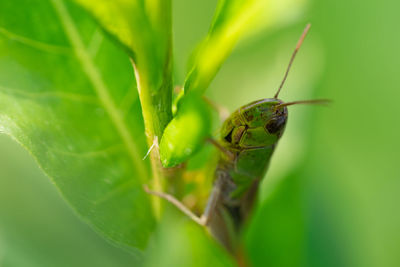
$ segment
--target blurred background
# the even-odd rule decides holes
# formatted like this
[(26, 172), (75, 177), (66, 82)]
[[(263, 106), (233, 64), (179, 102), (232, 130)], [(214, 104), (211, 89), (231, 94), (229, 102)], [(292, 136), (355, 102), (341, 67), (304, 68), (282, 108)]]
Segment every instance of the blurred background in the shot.
[[(208, 96), (231, 111), (240, 106), (256, 99), (271, 97), (279, 84), (293, 49), (306, 23), (311, 22), (312, 28), (296, 60), (280, 98), (286, 101), (317, 98), (328, 98), (334, 101), (329, 107), (309, 106), (294, 106), (290, 108), (288, 127), (271, 164), (271, 169), (262, 185), (261, 204), (256, 214), (258, 224), (250, 224), (246, 240), (259, 240), (259, 244), (249, 241), (249, 253), (256, 262), (272, 266), (400, 266), (400, 173), (399, 160), (400, 140), (399, 136), (400, 64), (400, 16), (400, 2), (392, 0), (374, 1), (341, 0), (326, 1), (308, 0), (300, 11), (288, 15), (287, 23), (257, 34), (240, 44), (224, 65), (207, 92)], [(111, 245), (79, 220), (59, 195), (56, 189), (39, 169), (28, 153), (6, 136), (0, 134), (0, 266), (128, 266), (133, 256)], [(187, 59), (190, 53), (207, 32), (215, 7), (215, 0), (192, 1), (174, 0), (174, 28), (176, 83), (183, 83)]]

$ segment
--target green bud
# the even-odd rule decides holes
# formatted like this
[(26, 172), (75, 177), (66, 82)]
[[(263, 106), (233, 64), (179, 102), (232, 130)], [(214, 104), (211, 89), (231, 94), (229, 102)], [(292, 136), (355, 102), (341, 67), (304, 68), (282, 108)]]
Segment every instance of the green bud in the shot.
[(210, 133), (211, 125), (211, 115), (208, 106), (198, 94), (187, 94), (179, 101), (178, 110), (175, 117), (166, 127), (160, 143), (160, 153), (161, 161), (164, 167), (173, 167), (187, 160), (192, 155), (199, 150)]

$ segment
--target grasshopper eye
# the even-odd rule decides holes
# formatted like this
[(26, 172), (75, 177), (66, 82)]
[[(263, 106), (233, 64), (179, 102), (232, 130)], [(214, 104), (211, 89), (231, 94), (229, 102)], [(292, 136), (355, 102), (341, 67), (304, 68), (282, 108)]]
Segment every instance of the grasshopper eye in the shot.
[(223, 138), (229, 143), (233, 142), (232, 141), (232, 137), (233, 131), (235, 129), (231, 128), (233, 129), (228, 133), (228, 135)]
[(280, 116), (278, 117), (273, 118), (266, 124), (265, 128), (267, 129), (269, 133), (274, 134), (282, 130), (284, 127), (286, 123), (286, 116)]

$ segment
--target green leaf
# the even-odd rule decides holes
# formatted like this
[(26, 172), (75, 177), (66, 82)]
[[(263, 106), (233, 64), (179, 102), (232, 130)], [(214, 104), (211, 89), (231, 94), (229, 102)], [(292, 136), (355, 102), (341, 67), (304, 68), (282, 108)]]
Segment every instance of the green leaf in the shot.
[(32, 158), (26, 151), (7, 136), (0, 134), (0, 145), (4, 153), (0, 154), (0, 266), (37, 267), (51, 267), (90, 266), (103, 267), (116, 266), (121, 267), (140, 266), (142, 258), (115, 247), (96, 233), (79, 219), (60, 196), (56, 189), (44, 175)]
[(208, 34), (195, 53), (187, 75), (184, 87), (185, 91), (189, 91), (194, 90), (200, 92), (204, 92), (214, 77), (225, 60), (231, 53), (233, 49), (240, 39), (262, 29), (272, 28), (282, 24), (297, 15), (292, 12), (300, 10), (306, 0), (220, 0), (218, 4), (211, 27)]
[[(138, 86), (148, 146), (150, 147), (154, 144), (154, 140), (159, 140), (172, 117), (171, 103), (172, 99), (172, 19), (171, 0), (117, 0), (113, 1), (105, 0), (73, 0), (82, 6), (92, 15), (105, 31), (128, 51), (133, 63)], [(162, 190), (163, 178), (164, 174), (159, 166), (159, 159), (158, 150), (154, 149), (150, 154), (153, 174), (152, 185), (156, 190)], [(159, 200), (154, 200), (154, 205), (158, 217), (160, 210)]]
[(233, 260), (223, 248), (208, 236), (205, 236), (204, 229), (178, 214), (178, 211), (174, 211), (170, 210), (168, 217), (162, 220), (150, 244), (145, 256), (145, 267), (167, 266), (186, 267), (201, 267), (205, 266), (226, 267), (231, 267), (235, 266)]
[(248, 256), (252, 263), (252, 266), (306, 266), (305, 249), (306, 240), (304, 214), (302, 196), (302, 182), (296, 174), (291, 176), (286, 177), (270, 197), (264, 201), (256, 211), (245, 234), (245, 242)]
[(112, 1), (106, 0), (74, 0), (87, 10), (96, 20), (107, 33), (128, 51), (135, 65), (136, 75), (140, 88), (140, 95), (148, 139), (148, 144), (151, 145), (153, 141), (154, 135), (161, 137), (163, 130), (171, 118), (172, 72), (171, 58), (172, 54), (172, 43), (171, 0), (116, 0)]
[(0, 1), (0, 131), (10, 135), (23, 146), (30, 151), (46, 174), (52, 179), (63, 195), (80, 215), (98, 231), (121, 245), (131, 248), (142, 248), (146, 246), (150, 234), (155, 226), (149, 199), (142, 189), (142, 184), (148, 180), (149, 174), (148, 162), (141, 161), (146, 149), (139, 103), (132, 68), (126, 55), (108, 41), (81, 9), (60, 0), (36, 1), (32, 0), (10, 1)]
[(134, 60), (141, 72), (147, 73), (146, 80), (153, 85), (150, 87), (159, 89), (163, 79), (163, 70), (170, 53), (170, 16), (171, 10), (170, 1), (130, 0), (132, 1), (120, 0), (109, 1), (107, 0), (74, 0), (90, 12), (107, 32), (117, 40), (120, 44), (124, 46)]

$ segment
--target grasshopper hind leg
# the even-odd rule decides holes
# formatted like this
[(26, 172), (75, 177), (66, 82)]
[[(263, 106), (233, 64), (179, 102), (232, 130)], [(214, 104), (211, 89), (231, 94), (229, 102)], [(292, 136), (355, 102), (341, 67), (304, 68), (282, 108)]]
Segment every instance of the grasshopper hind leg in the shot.
[(205, 209), (203, 214), (199, 216), (194, 213), (188, 208), (180, 201), (173, 196), (169, 194), (150, 190), (145, 184), (144, 189), (146, 193), (159, 197), (167, 201), (173, 205), (195, 222), (200, 225), (207, 228), (210, 233), (226, 247), (229, 251), (233, 252), (233, 240), (232, 236), (233, 236), (231, 227), (227, 227), (226, 220), (227, 220), (226, 215), (222, 209), (221, 211), (221, 194), (223, 193), (224, 183), (223, 179), (220, 178), (216, 180), (211, 193), (208, 200), (207, 205)]
[(197, 223), (202, 226), (207, 226), (211, 220), (212, 217), (215, 213), (220, 200), (221, 190), (221, 185), (217, 183), (213, 188), (208, 200), (207, 205), (205, 209), (203, 215), (199, 216), (194, 213), (188, 208), (180, 201), (172, 195), (163, 192), (153, 191), (148, 188), (147, 185), (144, 185), (144, 189), (146, 193), (159, 197), (167, 201), (173, 205), (185, 214), (190, 218)]
[(144, 189), (146, 193), (162, 198), (163, 199), (164, 199), (173, 205), (185, 214), (190, 218), (197, 223), (202, 226), (206, 226), (208, 221), (208, 219), (203, 215), (199, 217), (199, 216), (194, 213), (181, 202), (172, 195), (166, 193), (150, 190), (145, 184)]

